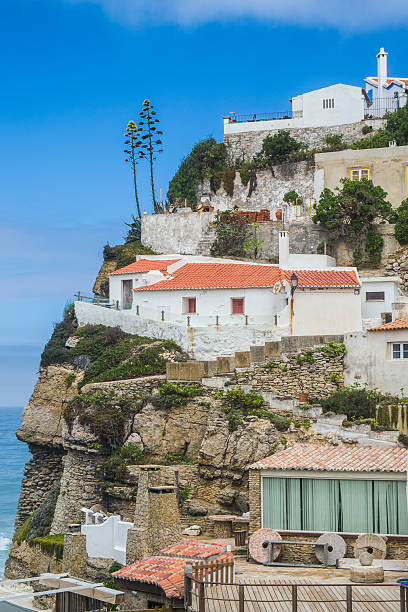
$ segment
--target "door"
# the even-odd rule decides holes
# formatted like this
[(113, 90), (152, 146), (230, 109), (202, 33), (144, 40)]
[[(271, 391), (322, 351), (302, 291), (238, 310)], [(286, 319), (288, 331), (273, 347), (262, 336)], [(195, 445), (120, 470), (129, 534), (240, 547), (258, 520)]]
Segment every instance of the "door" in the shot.
[(133, 295), (132, 297), (133, 281), (131, 280), (122, 280), (122, 309), (130, 309), (132, 305), (132, 301)]

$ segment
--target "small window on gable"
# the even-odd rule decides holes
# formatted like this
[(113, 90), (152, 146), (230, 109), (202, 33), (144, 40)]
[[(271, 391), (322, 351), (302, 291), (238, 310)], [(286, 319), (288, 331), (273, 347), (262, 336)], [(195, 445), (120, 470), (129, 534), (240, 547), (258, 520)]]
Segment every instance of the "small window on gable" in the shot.
[(232, 314), (244, 314), (244, 298), (232, 298), (231, 301), (231, 310)]
[(333, 98), (329, 98), (331, 99), (322, 99), (323, 109), (334, 109), (335, 105), (335, 99)]
[(186, 314), (196, 314), (197, 311), (196, 306), (196, 298), (194, 297), (186, 297), (184, 298), (183, 299), (183, 313)]
[(367, 290), (366, 295), (366, 301), (385, 301), (385, 292), (368, 292)]
[(350, 179), (353, 181), (358, 181), (362, 179), (370, 179), (370, 169), (368, 168), (358, 168), (354, 169), (350, 169)]
[(408, 343), (392, 343), (392, 359), (395, 360), (404, 359), (408, 359)]

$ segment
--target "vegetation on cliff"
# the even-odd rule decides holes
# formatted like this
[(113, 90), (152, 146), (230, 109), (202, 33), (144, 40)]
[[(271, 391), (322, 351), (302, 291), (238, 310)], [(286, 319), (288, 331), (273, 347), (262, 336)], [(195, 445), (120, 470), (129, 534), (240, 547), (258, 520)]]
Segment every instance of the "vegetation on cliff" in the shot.
[[(81, 386), (90, 382), (95, 382), (133, 378), (146, 375), (160, 374), (166, 372), (166, 364), (169, 357), (184, 359), (185, 357), (178, 345), (171, 340), (159, 340), (125, 333), (118, 327), (112, 328), (101, 325), (86, 325), (78, 328), (72, 305), (66, 311), (63, 321), (56, 325), (53, 333), (43, 352), (41, 360), (41, 366), (65, 364), (77, 365), (80, 358), (85, 356), (89, 359)], [(78, 339), (77, 344), (69, 350), (65, 345), (67, 340), (72, 335)]]
[(118, 245), (111, 247), (109, 244), (105, 245), (103, 252), (104, 261), (115, 261), (117, 269), (124, 267), (135, 261), (137, 255), (155, 255), (154, 251), (148, 247), (143, 246), (140, 240), (126, 240), (125, 244)]
[(38, 539), (49, 535), (53, 519), (58, 496), (60, 491), (60, 480), (54, 482), (49, 491), (40, 505), (31, 516), (27, 517), (23, 524), (15, 530), (13, 541), (20, 545), (23, 541), (27, 541), (31, 546)]

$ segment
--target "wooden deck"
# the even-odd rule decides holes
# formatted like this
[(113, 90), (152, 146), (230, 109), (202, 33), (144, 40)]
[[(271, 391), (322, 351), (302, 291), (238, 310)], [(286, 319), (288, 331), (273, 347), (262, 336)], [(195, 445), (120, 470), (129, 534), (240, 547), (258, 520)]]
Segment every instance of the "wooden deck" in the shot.
[[(239, 582), (234, 585), (205, 585), (204, 592), (204, 608), (201, 600), (201, 608), (197, 590), (192, 595), (192, 609), (202, 612), (292, 612), (296, 610), (300, 612), (397, 612), (402, 609), (400, 602), (400, 585), (385, 585), (362, 586), (354, 584), (352, 588), (352, 601), (347, 602), (347, 590), (345, 586), (339, 585), (316, 585), (311, 581), (304, 579), (287, 579), (278, 581), (246, 578), (244, 587), (239, 588)], [(297, 585), (297, 608), (294, 604), (292, 597), (293, 591), (291, 584)], [(241, 590), (241, 602), (239, 599)]]

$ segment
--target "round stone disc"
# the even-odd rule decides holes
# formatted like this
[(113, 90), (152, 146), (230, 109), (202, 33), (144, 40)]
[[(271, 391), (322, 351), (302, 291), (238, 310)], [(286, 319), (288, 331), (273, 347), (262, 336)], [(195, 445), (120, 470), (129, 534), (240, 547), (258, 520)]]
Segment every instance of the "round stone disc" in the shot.
[[(262, 528), (252, 534), (249, 539), (249, 553), (253, 560), (259, 563), (265, 563), (269, 562), (269, 546), (265, 548), (263, 547), (263, 543), (268, 540), (280, 540), (282, 539), (278, 532), (268, 528)], [(274, 545), (274, 549), (273, 560), (275, 561), (281, 553), (281, 545)]]
[[(328, 544), (328, 566), (335, 566), (337, 559), (343, 558), (345, 555), (347, 546), (345, 541), (342, 537), (335, 533), (329, 532), (322, 534), (316, 541), (316, 543), (321, 544)], [(315, 554), (318, 560), (322, 563), (324, 562), (324, 552), (322, 548), (315, 547)]]
[(386, 538), (383, 537), (376, 534), (362, 534), (356, 539), (354, 550), (355, 558), (359, 558), (363, 552), (367, 552), (371, 554), (375, 559), (385, 559), (387, 550)]

